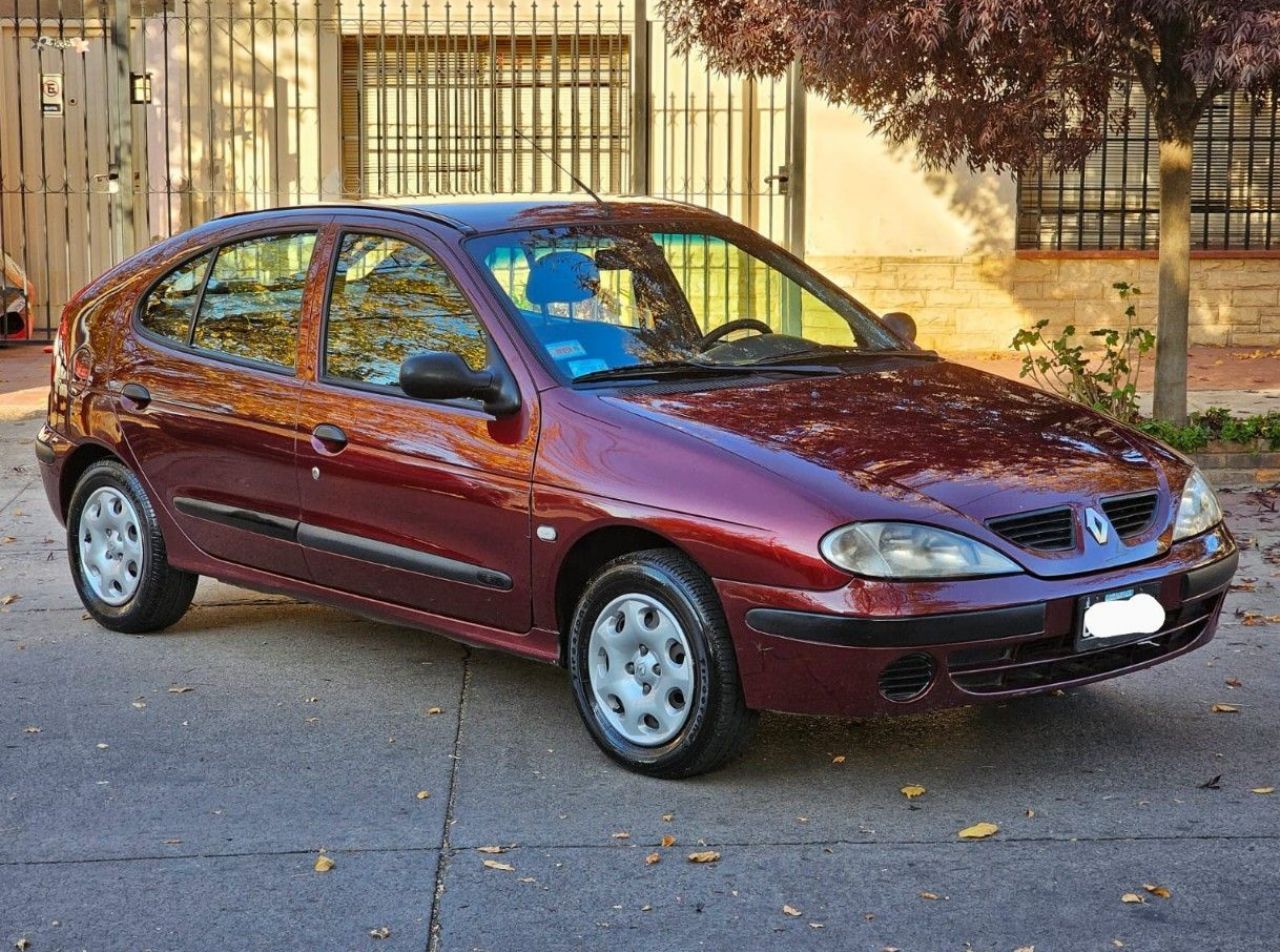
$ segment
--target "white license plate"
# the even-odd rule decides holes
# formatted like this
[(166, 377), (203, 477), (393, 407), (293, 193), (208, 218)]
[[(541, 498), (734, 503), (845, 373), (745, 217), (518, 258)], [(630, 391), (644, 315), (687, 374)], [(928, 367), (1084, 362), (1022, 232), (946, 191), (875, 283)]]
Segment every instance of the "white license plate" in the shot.
[(1110, 642), (1119, 639), (1128, 639), (1157, 633), (1165, 624), (1166, 612), (1155, 596), (1157, 589), (1154, 585), (1143, 588), (1133, 588), (1084, 597), (1081, 603), (1082, 611), (1080, 637), (1082, 643)]

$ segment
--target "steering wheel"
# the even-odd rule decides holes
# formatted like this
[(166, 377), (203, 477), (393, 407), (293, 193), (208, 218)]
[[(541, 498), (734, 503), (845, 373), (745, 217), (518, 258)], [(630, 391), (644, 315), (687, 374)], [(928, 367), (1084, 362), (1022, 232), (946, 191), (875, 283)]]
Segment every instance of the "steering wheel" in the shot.
[(711, 330), (702, 336), (696, 345), (699, 352), (704, 352), (728, 334), (741, 330), (752, 330), (762, 334), (772, 334), (773, 330), (769, 325), (762, 321), (750, 318), (743, 318), (730, 321)]

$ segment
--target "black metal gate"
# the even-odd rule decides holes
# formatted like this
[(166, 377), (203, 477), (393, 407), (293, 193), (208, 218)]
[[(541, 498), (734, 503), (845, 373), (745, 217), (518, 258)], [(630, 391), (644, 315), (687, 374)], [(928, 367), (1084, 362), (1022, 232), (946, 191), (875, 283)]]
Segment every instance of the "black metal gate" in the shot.
[(756, 81), (713, 74), (695, 57), (675, 55), (660, 21), (651, 20), (644, 0), (527, 0), (477, 3), (448, 0), (0, 0), (0, 285), (9, 314), (0, 324), (0, 339), (50, 339), (65, 301), (95, 275), (138, 248), (219, 215), (242, 210), (338, 199), (420, 195), (575, 191), (569, 172), (603, 193), (667, 196), (711, 206), (801, 251), (800, 150), (792, 145), (803, 141), (803, 100), (789, 81)]

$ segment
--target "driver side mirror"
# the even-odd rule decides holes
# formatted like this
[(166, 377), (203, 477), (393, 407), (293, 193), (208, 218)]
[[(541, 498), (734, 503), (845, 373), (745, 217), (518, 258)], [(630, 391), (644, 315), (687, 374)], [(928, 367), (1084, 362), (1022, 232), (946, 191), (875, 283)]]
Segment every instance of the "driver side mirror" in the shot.
[(917, 331), (915, 320), (908, 314), (901, 311), (895, 311), (883, 315), (882, 321), (895, 335), (909, 342), (915, 342)]
[(458, 354), (451, 352), (426, 352), (410, 356), (402, 363), (399, 376), (400, 387), (406, 395), (425, 400), (443, 400), (470, 398), (482, 400), (485, 411), (499, 417), (515, 412), (520, 406), (519, 394), (513, 378), (505, 367), (499, 366), (478, 371), (472, 370)]

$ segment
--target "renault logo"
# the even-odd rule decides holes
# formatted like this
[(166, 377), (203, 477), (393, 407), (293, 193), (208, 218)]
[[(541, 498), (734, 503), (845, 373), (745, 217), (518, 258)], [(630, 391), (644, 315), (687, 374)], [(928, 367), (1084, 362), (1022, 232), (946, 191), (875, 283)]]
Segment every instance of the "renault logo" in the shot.
[(1098, 544), (1106, 544), (1108, 533), (1108, 522), (1102, 514), (1090, 507), (1085, 509), (1085, 521), (1086, 527)]

